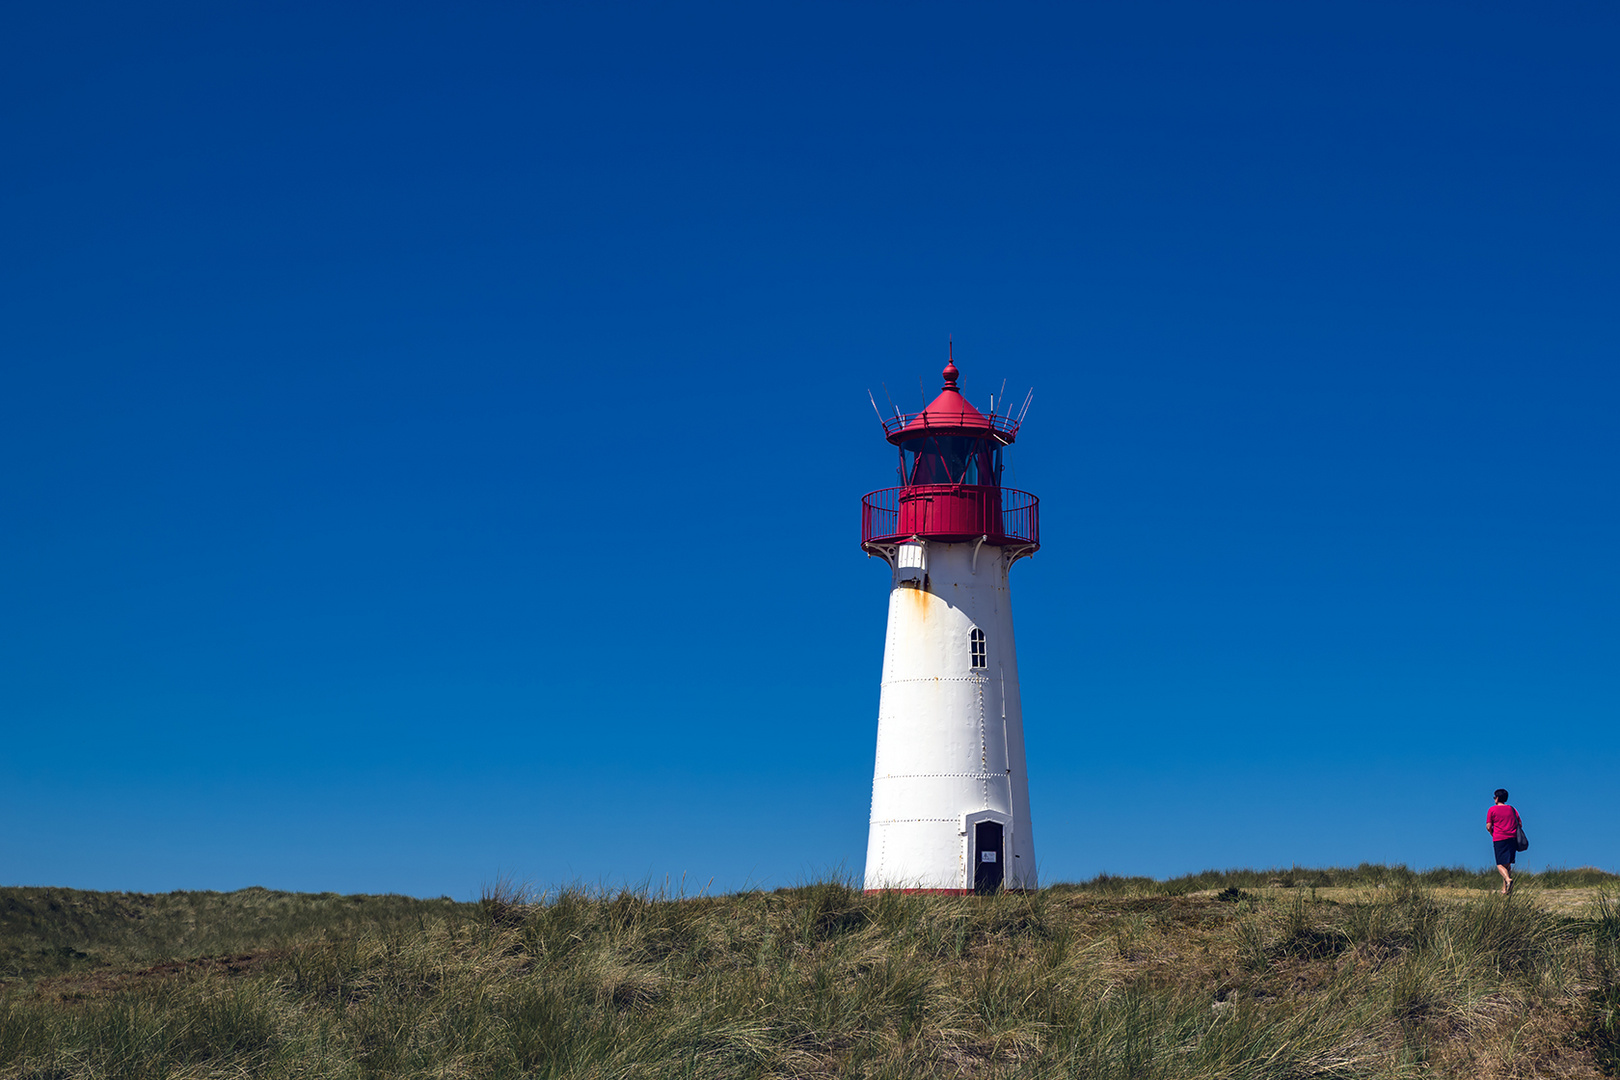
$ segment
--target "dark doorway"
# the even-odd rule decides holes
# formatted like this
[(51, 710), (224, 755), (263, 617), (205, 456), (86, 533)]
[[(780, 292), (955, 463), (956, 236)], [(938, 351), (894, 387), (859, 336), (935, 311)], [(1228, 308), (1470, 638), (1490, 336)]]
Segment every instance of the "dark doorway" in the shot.
[(982, 894), (994, 893), (1002, 887), (1004, 876), (1003, 825), (995, 822), (981, 822), (974, 825), (974, 892)]

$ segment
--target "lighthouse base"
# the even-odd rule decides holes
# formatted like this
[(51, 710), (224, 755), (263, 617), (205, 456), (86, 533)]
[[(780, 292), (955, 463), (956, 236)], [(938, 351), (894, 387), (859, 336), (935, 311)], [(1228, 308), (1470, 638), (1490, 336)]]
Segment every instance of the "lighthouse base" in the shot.
[(1009, 894), (1028, 895), (1040, 890), (1035, 889), (1021, 888), (1010, 888), (998, 890), (996, 894), (981, 894), (971, 889), (921, 888), (866, 888), (862, 890), (864, 895), (877, 895), (887, 893), (918, 894), (953, 896), (964, 896)]

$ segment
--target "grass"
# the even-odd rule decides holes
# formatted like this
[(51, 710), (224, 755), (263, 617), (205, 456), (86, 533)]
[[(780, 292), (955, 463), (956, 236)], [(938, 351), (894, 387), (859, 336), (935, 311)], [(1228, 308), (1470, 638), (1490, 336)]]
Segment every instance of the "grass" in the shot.
[[(1156, 895), (1182, 895), (1205, 890), (1231, 888), (1299, 887), (1332, 888), (1403, 887), (1497, 889), (1501, 883), (1495, 868), (1471, 869), (1462, 866), (1415, 871), (1402, 865), (1388, 866), (1364, 863), (1355, 868), (1238, 870), (1210, 870), (1166, 880), (1137, 877), (1120, 877), (1104, 874), (1085, 882), (1052, 886), (1055, 890), (1097, 893)], [(1571, 869), (1552, 869), (1531, 876), (1522, 872), (1520, 876), (1542, 889), (1615, 886), (1620, 883), (1620, 876), (1590, 867)]]
[(199, 892), (144, 894), (81, 891), (61, 888), (0, 887), (0, 983), (39, 976), (280, 947), (321, 934), (353, 935), (365, 930), (423, 925), (459, 909), (450, 899), (422, 900), (399, 896), (341, 896), (335, 893), (299, 894), (251, 888), (231, 893)]
[[(1030, 894), (975, 898), (861, 893), (844, 881), (701, 898), (568, 890), (542, 897), (495, 888), (479, 903), (267, 893), (124, 895), (0, 888), (0, 937), (10, 976), (0, 994), (0, 1077), (404, 1076), (677, 1077), (932, 1077), (1237, 1078), (1613, 1076), (1620, 1060), (1620, 918), (1609, 891), (1620, 879), (1593, 870), (1538, 875), (1509, 900), (1488, 893), (1485, 874), (1363, 866), (1359, 869), (1209, 872), (1169, 881), (1104, 877)], [(1542, 899), (1570, 887), (1595, 890), (1583, 908), (1556, 911)], [(1361, 890), (1335, 902), (1324, 890)]]

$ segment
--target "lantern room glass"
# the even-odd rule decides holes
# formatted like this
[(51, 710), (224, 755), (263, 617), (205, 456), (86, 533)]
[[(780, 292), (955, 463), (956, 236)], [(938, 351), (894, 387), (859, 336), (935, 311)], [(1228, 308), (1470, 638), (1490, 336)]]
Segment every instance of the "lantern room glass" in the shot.
[(907, 440), (900, 444), (904, 486), (962, 484), (978, 486), (1000, 486), (1001, 446), (986, 437), (939, 435)]

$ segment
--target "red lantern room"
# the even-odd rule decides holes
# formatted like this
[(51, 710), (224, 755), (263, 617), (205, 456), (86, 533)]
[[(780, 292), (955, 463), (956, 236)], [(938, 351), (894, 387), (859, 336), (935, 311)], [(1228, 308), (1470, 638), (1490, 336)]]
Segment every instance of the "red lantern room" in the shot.
[(898, 414), (882, 423), (888, 440), (899, 449), (902, 486), (873, 492), (863, 498), (862, 528), (863, 545), (895, 543), (914, 538), (946, 542), (980, 542), (1019, 549), (1013, 558), (1029, 554), (1039, 548), (1038, 501), (1033, 495), (1001, 486), (1002, 451), (1015, 440), (1020, 420), (992, 410), (987, 416), (968, 402), (957, 386), (960, 373), (951, 359), (943, 370), (945, 383), (939, 396), (918, 414)]

